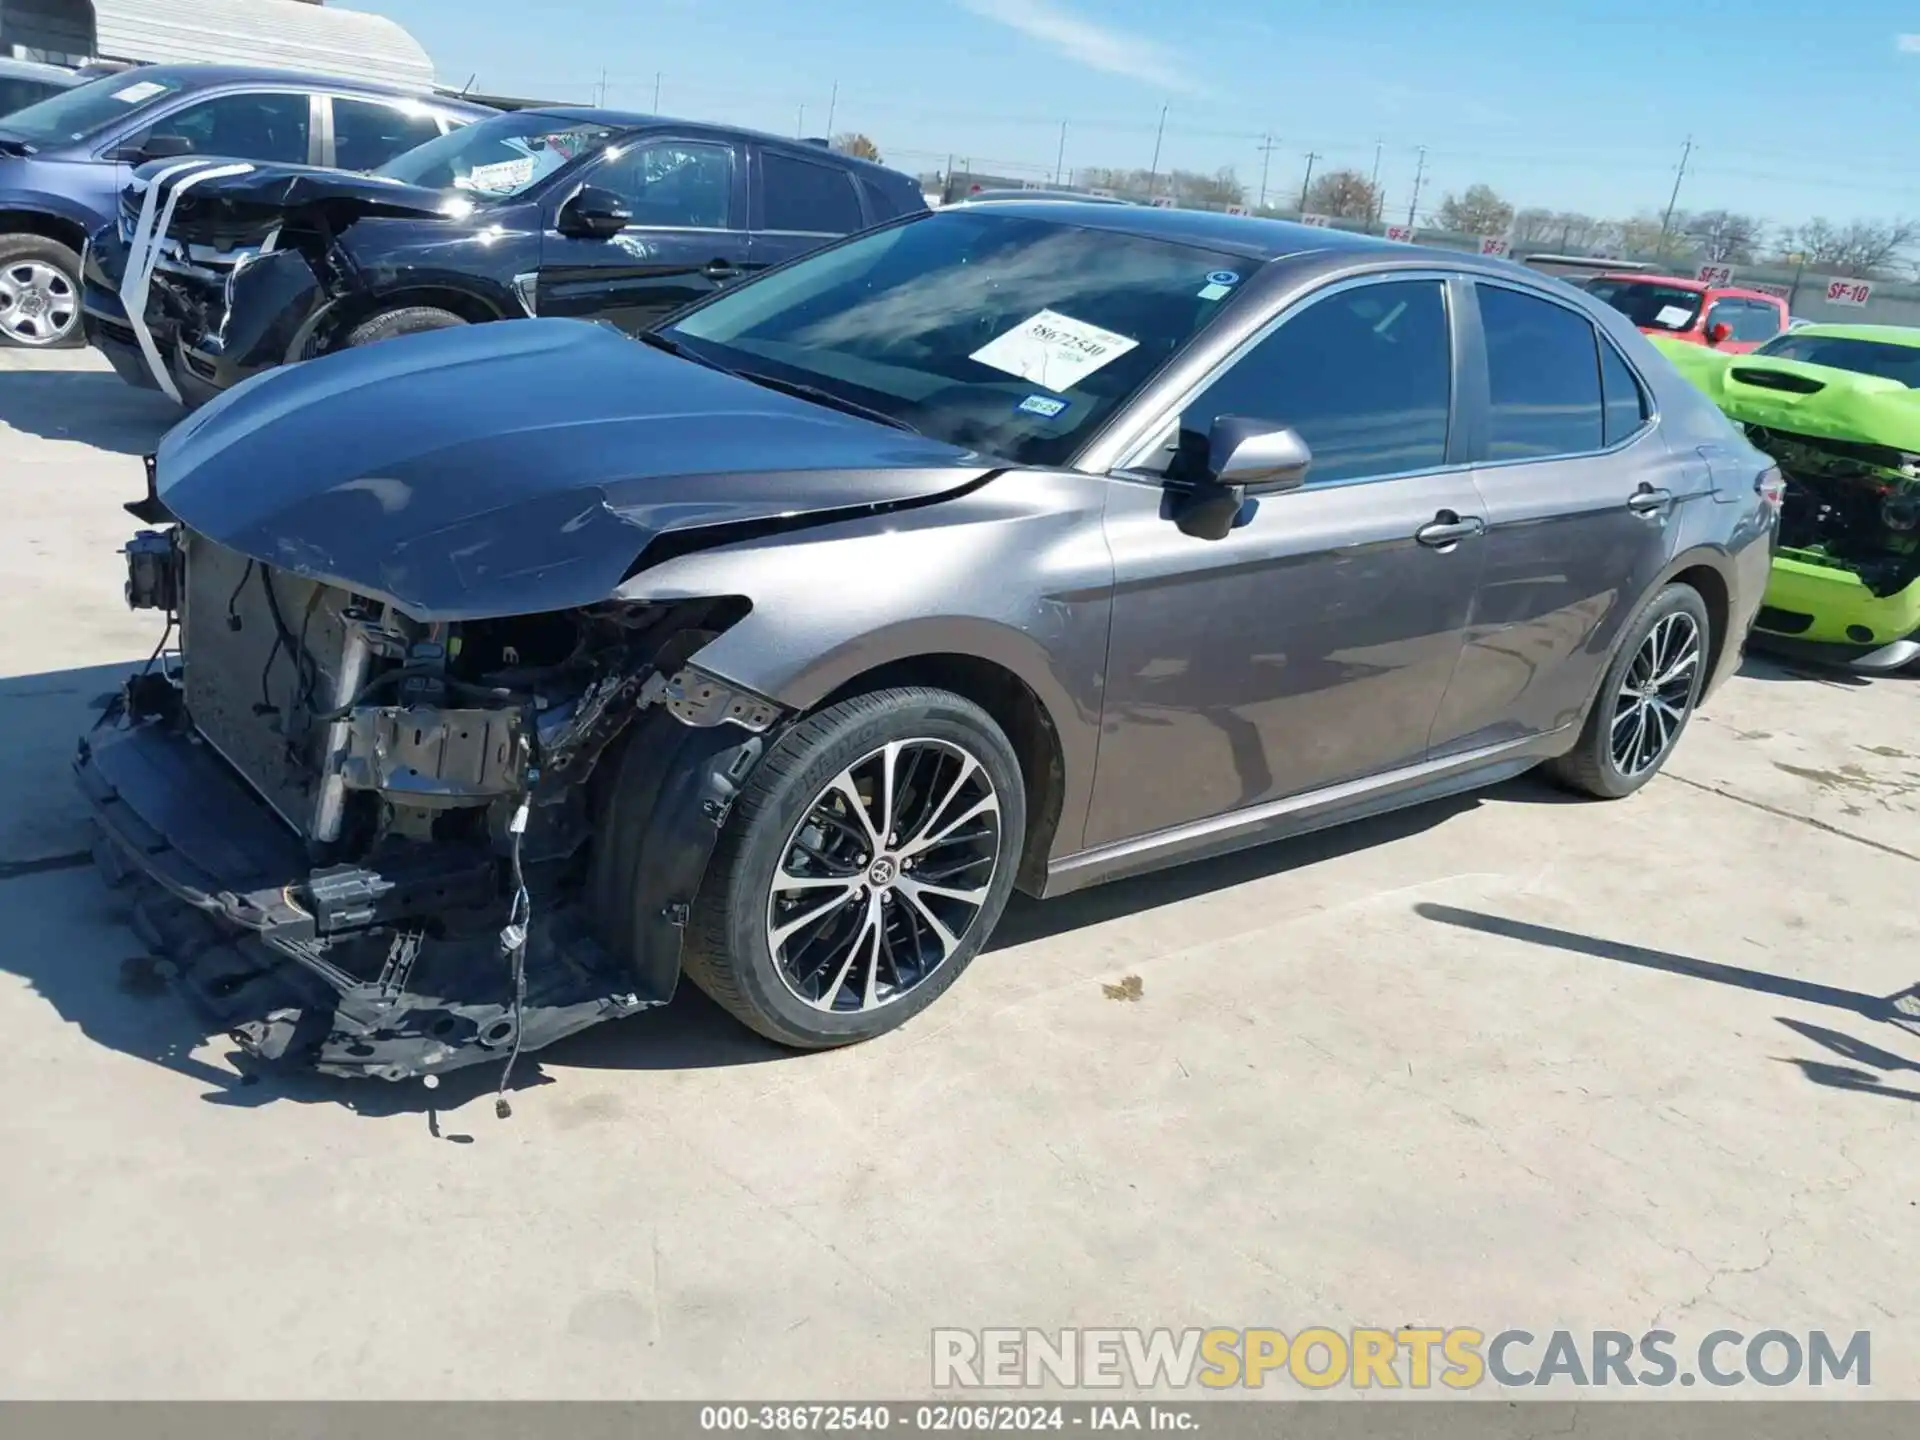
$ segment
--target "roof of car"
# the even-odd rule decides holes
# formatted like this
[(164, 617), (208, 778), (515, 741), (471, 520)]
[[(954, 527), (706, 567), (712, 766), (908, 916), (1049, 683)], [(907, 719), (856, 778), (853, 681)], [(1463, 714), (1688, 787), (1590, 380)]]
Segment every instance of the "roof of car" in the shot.
[(1920, 349), (1920, 327), (1910, 327), (1876, 324), (1828, 322), (1809, 322), (1786, 332), (1795, 336), (1822, 337), (1868, 341)]
[(614, 127), (634, 129), (666, 125), (690, 134), (701, 134), (750, 139), (811, 153), (832, 154), (837, 161), (857, 166), (888, 170), (890, 174), (899, 174), (888, 167), (806, 140), (731, 125), (689, 120), (655, 114), (614, 110), (595, 107), (555, 105), (532, 107), (514, 112), (518, 115), (544, 115), (571, 121), (603, 124)]
[(1784, 304), (1780, 297), (1761, 291), (1734, 285), (1711, 285), (1695, 277), (1677, 276), (1645, 272), (1620, 272), (1603, 274), (1594, 278), (1598, 280), (1613, 280), (1657, 284), (1696, 293), (1764, 300), (1774, 304)]
[(460, 99), (373, 81), (279, 67), (214, 64), (177, 64), (138, 65), (119, 72), (83, 77), (88, 80), (111, 79), (133, 83), (142, 78), (167, 76), (198, 88), (255, 82), (274, 82), (417, 99), (445, 106), (469, 108), (476, 112), (485, 112), (488, 107)]
[[(1403, 251), (1417, 248), (1369, 235), (1266, 218), (1229, 215), (1217, 212), (1049, 200), (1033, 202), (995, 201), (990, 208), (997, 215), (1023, 215), (1054, 223), (1063, 222), (1237, 254), (1267, 261), (1314, 251)], [(1428, 250), (1438, 260), (1453, 261), (1467, 257)]]

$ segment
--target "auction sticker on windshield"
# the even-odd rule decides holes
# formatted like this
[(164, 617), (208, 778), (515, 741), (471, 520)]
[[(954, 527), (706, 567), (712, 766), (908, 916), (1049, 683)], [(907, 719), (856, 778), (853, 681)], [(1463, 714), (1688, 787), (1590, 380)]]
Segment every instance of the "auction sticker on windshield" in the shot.
[(1657, 324), (1670, 328), (1678, 328), (1686, 324), (1692, 317), (1692, 312), (1684, 308), (1670, 305), (1661, 308), (1654, 317)]
[(525, 158), (476, 166), (464, 178), (464, 186), (483, 192), (506, 193), (528, 183), (534, 178), (537, 162), (532, 156)]
[(165, 92), (165, 85), (148, 81), (142, 81), (113, 92), (112, 98), (126, 104), (137, 104)]
[(1137, 340), (1046, 308), (971, 354), (970, 358), (1005, 373), (1035, 382), (1055, 392), (1063, 392), (1138, 346)]

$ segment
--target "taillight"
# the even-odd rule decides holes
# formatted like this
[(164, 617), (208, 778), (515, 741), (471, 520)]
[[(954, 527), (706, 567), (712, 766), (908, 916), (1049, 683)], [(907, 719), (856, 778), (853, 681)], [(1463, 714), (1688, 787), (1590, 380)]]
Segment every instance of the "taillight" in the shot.
[(1777, 516), (1783, 505), (1786, 483), (1781, 470), (1776, 466), (1770, 466), (1756, 477), (1755, 489), (1765, 505)]

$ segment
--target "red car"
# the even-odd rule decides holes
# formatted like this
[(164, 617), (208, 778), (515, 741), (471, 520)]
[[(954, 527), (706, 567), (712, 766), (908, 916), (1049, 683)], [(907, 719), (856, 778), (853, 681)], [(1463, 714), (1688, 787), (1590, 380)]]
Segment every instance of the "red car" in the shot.
[(1738, 353), (1748, 353), (1789, 327), (1786, 301), (1760, 291), (1727, 286), (1712, 286), (1695, 279), (1639, 274), (1605, 274), (1585, 285), (1587, 292), (1627, 315), (1643, 332)]

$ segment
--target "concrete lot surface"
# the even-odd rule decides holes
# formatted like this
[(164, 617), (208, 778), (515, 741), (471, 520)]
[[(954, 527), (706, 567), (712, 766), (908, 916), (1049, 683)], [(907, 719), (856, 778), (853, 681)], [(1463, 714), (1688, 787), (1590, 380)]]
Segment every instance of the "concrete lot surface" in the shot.
[(1755, 661), (1700, 716), (1666, 775), (1628, 803), (1575, 803), (1535, 782), (1045, 905), (1017, 902), (996, 945), (920, 1023), (865, 1048), (805, 1058), (771, 1050), (696, 995), (533, 1056), (510, 1122), (493, 1117), (489, 1073), (445, 1086), (248, 1081), (175, 999), (121, 983), (137, 943), (79, 853), (87, 842), (66, 769), (74, 735), (159, 634), (119, 597), (139, 460), (171, 413), (80, 357), (0, 355), (0, 1157), (0, 1395), (12, 1397), (856, 1397), (925, 1393), (934, 1326), (1425, 1325), (1678, 1331), (1684, 1347), (1713, 1329), (1872, 1332), (1873, 1395), (1920, 1397), (1920, 679), (1821, 677)]

